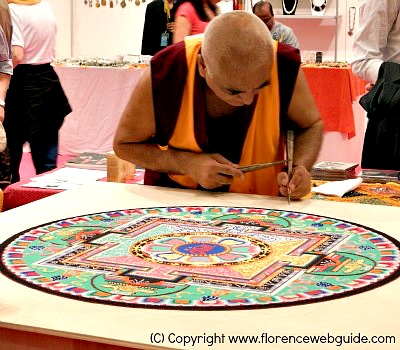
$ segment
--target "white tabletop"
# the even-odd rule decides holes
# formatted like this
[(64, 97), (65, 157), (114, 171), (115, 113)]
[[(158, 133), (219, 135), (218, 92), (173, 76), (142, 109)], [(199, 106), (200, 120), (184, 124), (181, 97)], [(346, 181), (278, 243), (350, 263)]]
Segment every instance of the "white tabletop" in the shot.
[[(277, 308), (228, 311), (189, 311), (120, 307), (79, 301), (48, 294), (22, 285), (0, 275), (0, 327), (51, 334), (132, 347), (157, 348), (151, 341), (151, 333), (164, 333), (165, 341), (159, 347), (219, 349), (338, 349), (337, 344), (261, 344), (233, 345), (228, 340), (228, 336), (243, 335), (260, 335), (266, 332), (270, 336), (304, 336), (308, 335), (333, 336), (396, 336), (397, 344), (343, 344), (342, 349), (398, 349), (400, 340), (400, 297), (400, 278), (378, 288), (352, 296), (311, 304)], [(287, 204), (286, 199), (252, 195), (222, 194), (113, 183), (97, 183), (76, 189), (69, 190), (0, 214), (0, 241), (29, 228), (52, 221), (77, 215), (118, 209), (166, 206), (220, 205), (278, 209), (316, 214), (362, 224), (400, 240), (400, 208), (396, 207), (341, 203), (318, 200), (306, 200)], [(223, 343), (210, 346), (204, 340), (194, 347), (177, 342), (177, 336), (204, 335), (225, 335)]]

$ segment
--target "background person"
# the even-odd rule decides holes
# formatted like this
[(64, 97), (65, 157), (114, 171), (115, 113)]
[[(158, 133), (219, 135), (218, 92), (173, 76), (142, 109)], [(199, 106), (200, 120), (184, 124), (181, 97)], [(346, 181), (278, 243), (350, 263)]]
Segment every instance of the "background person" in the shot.
[(368, 82), (367, 89), (369, 93), (360, 99), (360, 103), (367, 112), (368, 122), (364, 140), (361, 165), (364, 168), (395, 170), (400, 170), (400, 118), (398, 113), (400, 104), (400, 88), (397, 82), (400, 77), (400, 0), (365, 0), (360, 7), (360, 13), (359, 28), (356, 34), (353, 49), (353, 58), (351, 64), (353, 73), (358, 77)]
[(383, 62), (391, 62), (400, 63), (400, 19), (399, 15), (400, 9), (400, 0), (382, 0), (378, 1), (370, 0), (365, 0), (360, 7), (360, 13), (359, 28), (355, 36), (353, 47), (353, 57), (351, 63), (352, 70), (355, 75), (371, 84), (375, 84), (378, 77), (379, 68)]
[(12, 41), (14, 70), (6, 98), (6, 117), (4, 122), (10, 154), (10, 160), (13, 183), (20, 180), (19, 169), (22, 156), (24, 143), (29, 142), (33, 162), (37, 174), (56, 168), (58, 151), (58, 132), (66, 115), (70, 113), (71, 109), (56, 73), (51, 65), (55, 57), (56, 20), (52, 9), (48, 2), (37, 0), (8, 0), (11, 14), (13, 29)]
[[(286, 196), (289, 190), (293, 198), (300, 198), (310, 191), (311, 182), (309, 171), (317, 157), (322, 137), (322, 122), (300, 66), (299, 50), (287, 45), (273, 41), (267, 28), (256, 16), (244, 11), (233, 11), (218, 16), (209, 23), (202, 40), (201, 36), (192, 36), (159, 52), (152, 60), (150, 68), (144, 71), (123, 113), (114, 138), (114, 150), (119, 157), (145, 168), (145, 184), (174, 187), (275, 195), (281, 194)], [(279, 166), (245, 174), (237, 166), (276, 161), (284, 159), (284, 144), (283, 136), (288, 125), (288, 117), (295, 131), (294, 154), (295, 169), (289, 184), (287, 172)]]
[(259, 0), (253, 7), (253, 13), (263, 21), (270, 31), (273, 39), (287, 44), (292, 46), (298, 49), (300, 48), (297, 38), (291, 28), (277, 21), (275, 21), (273, 8), (271, 3), (264, 0)]
[(3, 0), (0, 0), (0, 189), (4, 189), (11, 182), (11, 178), (9, 154), (7, 147), (7, 140), (5, 131), (3, 127), (3, 123), (5, 116), (4, 109), (5, 111), (5, 101), (6, 95), (13, 69), (12, 59), (11, 40), (12, 30), (11, 19), (7, 1)]
[(172, 43), (172, 34), (174, 30), (174, 21), (175, 9), (173, 0), (154, 0), (148, 4), (146, 8), (145, 17), (142, 40), (141, 55), (154, 55), (159, 51)]
[(177, 8), (175, 18), (175, 29), (173, 35), (173, 44), (183, 40), (187, 36), (203, 33), (209, 21), (211, 21), (218, 13), (217, 4), (220, 0), (183, 0)]

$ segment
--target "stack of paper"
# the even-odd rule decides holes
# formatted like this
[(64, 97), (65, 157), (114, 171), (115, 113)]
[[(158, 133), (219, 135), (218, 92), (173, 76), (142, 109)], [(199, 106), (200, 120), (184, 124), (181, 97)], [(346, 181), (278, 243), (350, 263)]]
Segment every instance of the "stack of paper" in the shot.
[(393, 182), (400, 183), (400, 171), (398, 170), (389, 170), (369, 169), (364, 169), (359, 173), (362, 178), (364, 182), (375, 183), (380, 183)]
[(340, 162), (327, 161), (323, 161), (318, 163), (314, 165), (311, 171), (311, 176), (313, 179), (330, 181), (350, 179), (357, 177), (356, 170), (359, 164), (358, 163)]
[(74, 168), (65, 167), (48, 173), (31, 178), (32, 181), (26, 184), (20, 185), (26, 187), (47, 188), (63, 190), (69, 189), (105, 178), (107, 176), (107, 172), (102, 170), (94, 170)]

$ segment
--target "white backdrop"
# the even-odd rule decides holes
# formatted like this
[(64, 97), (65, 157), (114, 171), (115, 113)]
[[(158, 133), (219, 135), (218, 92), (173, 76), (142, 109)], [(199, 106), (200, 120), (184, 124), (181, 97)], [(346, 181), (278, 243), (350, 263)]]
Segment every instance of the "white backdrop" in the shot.
[[(95, 57), (114, 58), (120, 54), (140, 54), (142, 33), (146, 6), (151, 0), (145, 0), (137, 7), (134, 1), (125, 0), (127, 5), (124, 9), (114, 0), (114, 9), (108, 6), (109, 0), (107, 0), (107, 6), (91, 7), (84, 4), (84, 0), (46, 0), (53, 6), (58, 22), (57, 56), (61, 58), (70, 57)], [(319, 45), (324, 51), (324, 59), (333, 59), (334, 39), (331, 20), (327, 24), (329, 28), (325, 28), (326, 23), (320, 20), (298, 19), (289, 19), (282, 20), (294, 25), (302, 46), (301, 50), (315, 50), (315, 45)], [(351, 56), (352, 41), (355, 37), (347, 35), (349, 23), (349, 6), (359, 6), (362, 0), (329, 0), (327, 14), (331, 14), (336, 1), (339, 5), (338, 30), (338, 60), (349, 60)], [(223, 12), (232, 9), (231, 0), (219, 2)], [(305, 8), (309, 9), (309, 0), (299, 0), (298, 12), (302, 12)], [(280, 0), (273, 0), (275, 11), (278, 15), (282, 10)], [(357, 8), (356, 29), (358, 24), (358, 10)]]
[[(126, 0), (127, 5), (124, 10), (120, 6), (110, 7), (90, 8), (84, 4), (84, 0), (46, 0), (53, 6), (58, 22), (57, 54), (58, 58), (73, 57), (98, 57), (113, 58), (120, 54), (139, 54), (140, 52), (145, 10), (147, 4), (150, 0), (137, 6), (132, 2)], [(357, 128), (357, 137), (350, 140), (345, 139), (345, 135), (338, 133), (328, 133), (321, 151), (319, 160), (344, 161), (352, 161), (359, 162), (365, 125), (365, 114), (355, 101), (354, 105), (355, 120)], [(349, 6), (357, 6), (357, 13), (355, 31), (358, 24), (358, 7), (362, 0), (328, 0), (328, 3), (332, 1), (330, 11), (332, 10), (333, 1), (339, 1), (338, 60), (349, 60), (351, 56), (351, 49), (354, 36), (348, 36), (349, 20)], [(318, 23), (319, 20), (287, 19), (291, 21), (297, 21), (299, 36), (305, 37), (309, 40), (313, 38), (317, 42), (323, 43), (327, 51), (332, 54), (333, 45), (332, 38), (332, 30), (327, 31), (315, 30), (310, 23)], [(223, 12), (231, 9), (231, 2), (222, 1)], [(282, 10), (278, 0), (274, 0), (277, 14)], [(309, 0), (299, 0), (299, 4), (304, 7), (309, 5)], [(311, 48), (302, 47), (303, 51)], [(324, 59), (328, 59), (324, 52)]]

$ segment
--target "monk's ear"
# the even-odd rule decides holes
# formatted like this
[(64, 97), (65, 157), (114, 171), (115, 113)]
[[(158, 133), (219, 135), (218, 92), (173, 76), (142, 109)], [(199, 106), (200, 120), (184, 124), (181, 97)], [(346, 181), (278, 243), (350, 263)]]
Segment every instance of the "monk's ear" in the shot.
[(206, 74), (206, 66), (203, 58), (201, 54), (198, 54), (197, 61), (198, 66), (200, 75), (204, 78), (205, 78)]

